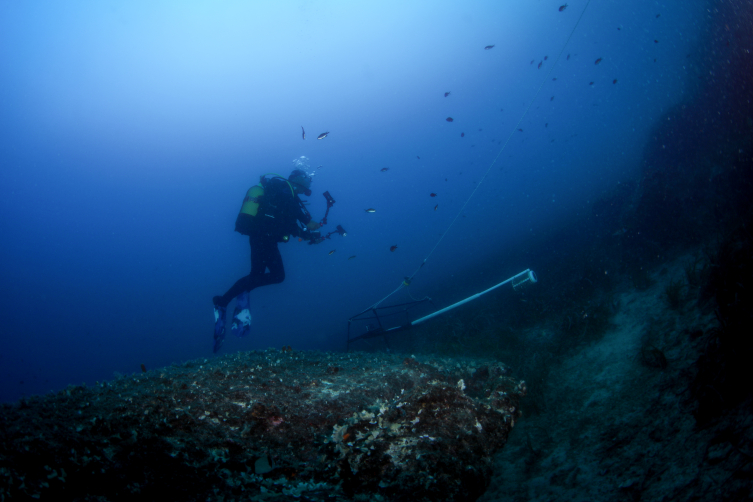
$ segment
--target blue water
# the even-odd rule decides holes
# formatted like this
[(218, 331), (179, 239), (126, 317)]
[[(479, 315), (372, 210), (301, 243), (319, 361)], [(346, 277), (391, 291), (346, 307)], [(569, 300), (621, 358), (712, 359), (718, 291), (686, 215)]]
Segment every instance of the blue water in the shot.
[[(316, 246), (294, 241), (280, 245), (287, 276), (285, 282), (252, 292), (253, 335), (243, 340), (228, 336), (221, 353), (290, 345), (295, 349), (343, 350), (347, 319), (390, 293), (428, 257), (409, 289), (415, 297), (431, 296), (441, 307), (537, 264), (505, 259), (511, 250), (583, 217), (598, 196), (635, 177), (649, 131), (666, 110), (693, 93), (694, 70), (688, 59), (704, 27), (705, 1), (641, 2), (590, 1), (572, 0), (561, 13), (557, 1), (528, 2), (206, 2), (3, 2), (0, 14), (0, 400), (9, 401), (78, 384), (199, 357), (212, 358), (212, 296), (221, 294), (249, 270), (248, 241), (232, 230), (244, 193), (266, 173), (289, 174), (295, 159), (306, 155), (315, 174), (309, 208), (317, 221), (325, 212), (325, 189), (336, 199), (325, 232), (340, 224), (349, 232)], [(403, 290), (393, 300), (408, 299)]]

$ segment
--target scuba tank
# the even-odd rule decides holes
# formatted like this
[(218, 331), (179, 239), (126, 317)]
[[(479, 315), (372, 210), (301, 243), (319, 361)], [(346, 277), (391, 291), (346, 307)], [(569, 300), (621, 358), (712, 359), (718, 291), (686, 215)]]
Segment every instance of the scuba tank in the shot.
[[(282, 176), (272, 173), (261, 176), (259, 185), (255, 185), (248, 189), (245, 196), (235, 224), (235, 230), (243, 235), (250, 235), (259, 231), (270, 231), (274, 227), (269, 227), (276, 224), (264, 220), (274, 219), (276, 211), (276, 200), (278, 200), (280, 192), (280, 188), (274, 189), (269, 193), (265, 195), (266, 189), (271, 181), (265, 177), (272, 175), (272, 180), (277, 179), (283, 180), (286, 185), (285, 191), (289, 188), (291, 196), (297, 199), (295, 192), (290, 182)], [(286, 235), (279, 236), (281, 241), (285, 242), (290, 238)]]
[(257, 225), (255, 220), (259, 209), (260, 199), (264, 194), (264, 189), (261, 183), (249, 188), (244, 199), (235, 224), (235, 230), (243, 235), (251, 235), (251, 233)]
[(258, 184), (249, 188), (244, 199), (240, 212), (242, 214), (246, 214), (253, 217), (257, 215), (259, 204), (259, 197), (264, 196), (264, 189), (262, 185)]

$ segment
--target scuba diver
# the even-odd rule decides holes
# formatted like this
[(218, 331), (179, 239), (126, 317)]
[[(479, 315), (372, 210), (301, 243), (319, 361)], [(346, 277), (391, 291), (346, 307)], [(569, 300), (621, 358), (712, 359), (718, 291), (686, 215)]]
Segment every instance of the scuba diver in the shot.
[(320, 232), (315, 231), (321, 226), (318, 222), (314, 221), (301, 200), (298, 194), (310, 195), (311, 177), (302, 169), (294, 169), (287, 179), (276, 174), (267, 180), (266, 175), (261, 177), (261, 183), (252, 187), (248, 190), (236, 222), (235, 231), (248, 236), (251, 250), (251, 269), (250, 274), (239, 279), (224, 295), (213, 297), (215, 319), (214, 338), (214, 352), (217, 353), (224, 341), (226, 308), (235, 297), (236, 301), (231, 330), (238, 336), (246, 336), (250, 330), (251, 317), (249, 307), (249, 292), (258, 287), (280, 283), (285, 279), (285, 272), (277, 242), (287, 242), (292, 235), (308, 240), (311, 245), (323, 241)]

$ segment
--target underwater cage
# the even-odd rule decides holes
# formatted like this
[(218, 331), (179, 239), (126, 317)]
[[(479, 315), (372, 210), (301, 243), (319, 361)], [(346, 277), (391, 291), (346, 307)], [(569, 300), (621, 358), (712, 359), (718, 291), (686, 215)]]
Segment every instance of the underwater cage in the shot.
[[(380, 307), (378, 303), (348, 319), (347, 340), (347, 350), (349, 353), (351, 344), (355, 342), (380, 337), (382, 338), (388, 351), (390, 350), (388, 335), (409, 329), (419, 324), (471, 301), (506, 284), (511, 283), (514, 291), (529, 283), (537, 283), (537, 276), (532, 270), (527, 269), (489, 288), (446, 307), (414, 320), (410, 320), (409, 313), (412, 309), (428, 303), (434, 305), (431, 298), (427, 297), (423, 299), (384, 307)], [(352, 334), (356, 328), (353, 324), (360, 326), (359, 330), (361, 334)]]

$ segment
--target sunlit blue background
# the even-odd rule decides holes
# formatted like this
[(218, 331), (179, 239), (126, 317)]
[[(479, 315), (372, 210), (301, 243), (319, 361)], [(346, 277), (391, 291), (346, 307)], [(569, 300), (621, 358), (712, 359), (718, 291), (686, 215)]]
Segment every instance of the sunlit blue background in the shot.
[(635, 175), (648, 131), (663, 111), (694, 90), (687, 58), (703, 25), (704, 2), (592, 1), (566, 46), (587, 0), (574, 0), (560, 13), (561, 1), (488, 2), (326, 2), (309, 0), (281, 2), (0, 2), (0, 401), (137, 371), (141, 362), (151, 369), (192, 358), (212, 356), (212, 299), (249, 271), (249, 243), (232, 228), (245, 191), (266, 172), (289, 173), (294, 159), (304, 154), (317, 169), (309, 208), (317, 220), (324, 215), (324, 189), (337, 200), (325, 231), (341, 223), (349, 233), (317, 246), (294, 242), (280, 245), (287, 274), (286, 282), (252, 292), (253, 337), (227, 339), (222, 353), (288, 345), (296, 349), (343, 350), (347, 318), (387, 295), (420, 265), (456, 217), (456, 221), (412, 283), (413, 296), (430, 295), (441, 307), (537, 263), (507, 260), (508, 251), (581, 216), (601, 194)]

